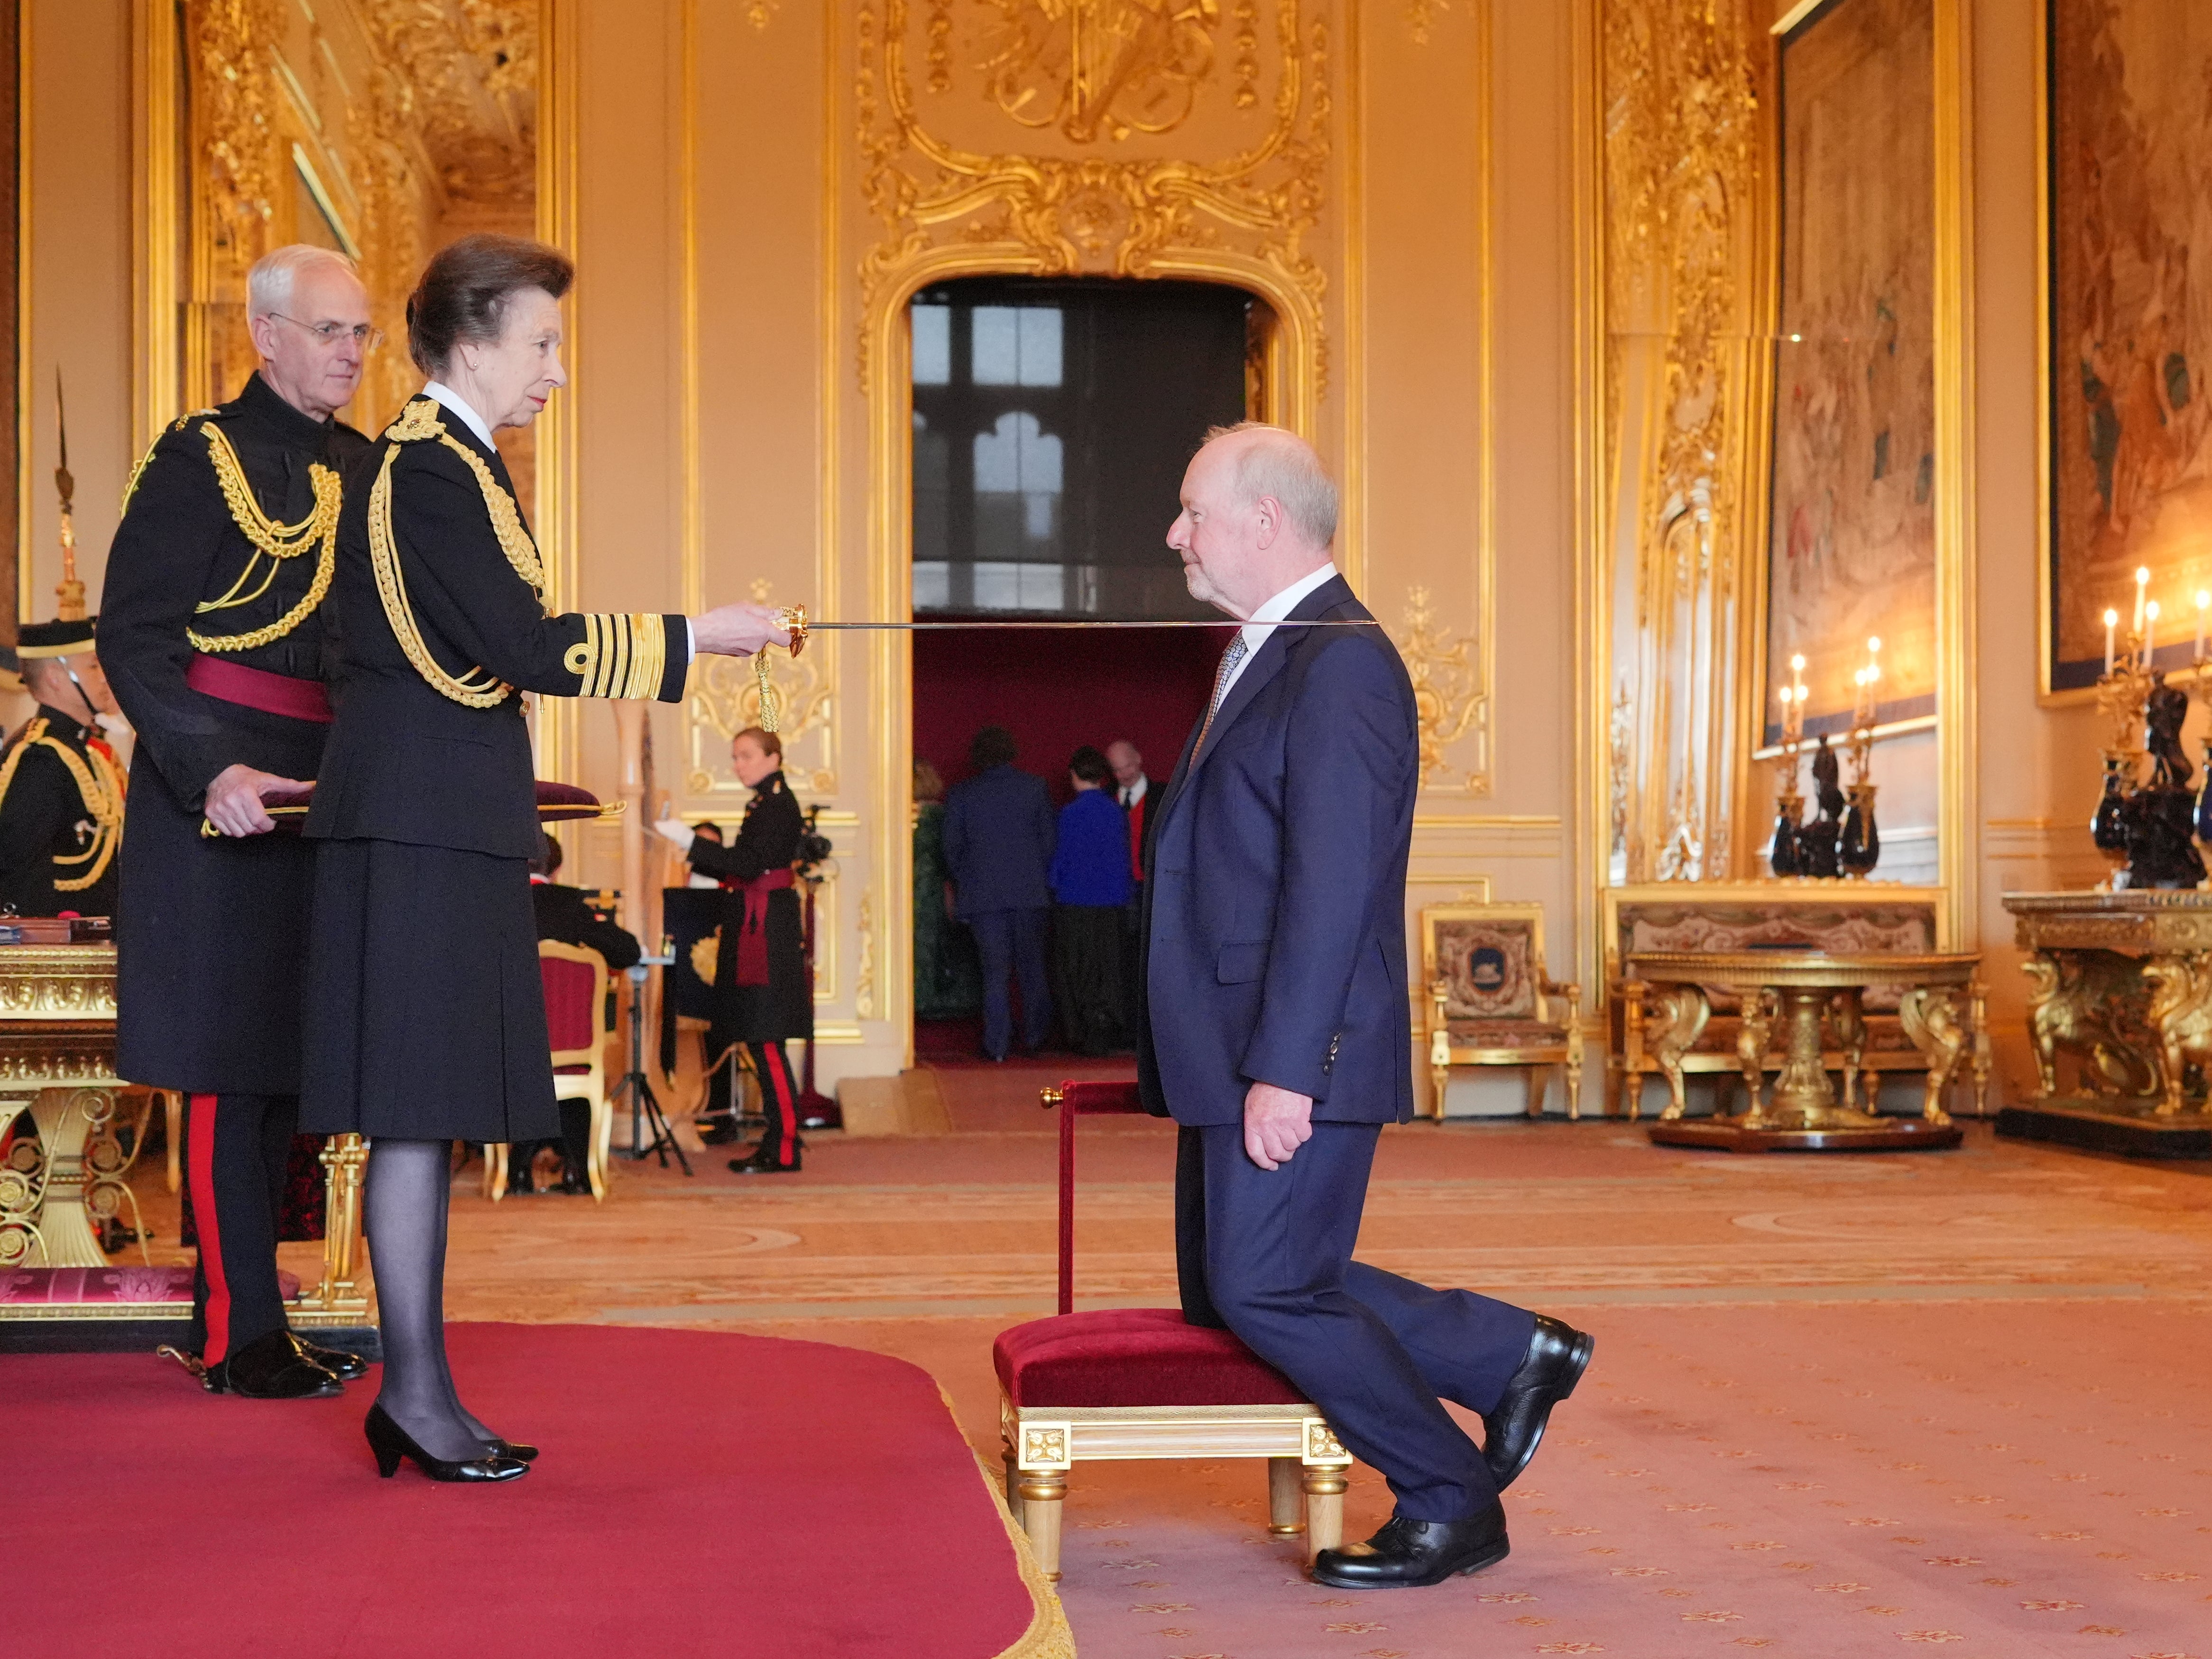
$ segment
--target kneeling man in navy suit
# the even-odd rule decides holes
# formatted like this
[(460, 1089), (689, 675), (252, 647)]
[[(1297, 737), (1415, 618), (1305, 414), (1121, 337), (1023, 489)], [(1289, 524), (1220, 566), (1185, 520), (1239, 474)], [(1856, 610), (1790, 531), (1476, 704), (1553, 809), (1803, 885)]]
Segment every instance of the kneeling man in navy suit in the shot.
[[(1380, 1126), (1411, 1118), (1413, 1101), (1403, 894), (1420, 763), (1414, 693), (1398, 653), (1332, 564), (1337, 491), (1313, 450), (1288, 431), (1250, 423), (1212, 433), (1188, 470), (1169, 543), (1182, 558), (1189, 592), (1246, 624), (1229, 638), (1209, 702), (1164, 793), (1146, 886), (1140, 1078), (1149, 1106), (1180, 1124), (1176, 1203), (1181, 1299), (1191, 1323), (1226, 1327), (1299, 1386), (1356, 1456), (1383, 1473), (1397, 1498), (1394, 1516), (1371, 1540), (1320, 1553), (1315, 1577), (1342, 1588), (1429, 1584), (1495, 1563), (1509, 1551), (1500, 1492), (1529, 1461), (1553, 1406), (1569, 1395), (1589, 1360), (1593, 1340), (1558, 1321), (1461, 1290), (1434, 1290), (1351, 1260)], [(1479, 1449), (1439, 1402), (1445, 1399), (1482, 1415), (1486, 1442)]]

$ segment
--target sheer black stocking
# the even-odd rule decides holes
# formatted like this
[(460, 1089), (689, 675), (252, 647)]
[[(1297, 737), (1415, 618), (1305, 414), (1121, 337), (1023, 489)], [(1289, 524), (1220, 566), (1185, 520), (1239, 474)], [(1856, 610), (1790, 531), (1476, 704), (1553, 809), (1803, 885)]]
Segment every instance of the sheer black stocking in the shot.
[(375, 1281), (384, 1356), (379, 1402), (388, 1415), (431, 1455), (453, 1462), (483, 1457), (492, 1436), (459, 1404), (448, 1364), (445, 1344), (442, 1296), (451, 1180), (449, 1141), (377, 1139), (372, 1145), (364, 1195), (363, 1216)]

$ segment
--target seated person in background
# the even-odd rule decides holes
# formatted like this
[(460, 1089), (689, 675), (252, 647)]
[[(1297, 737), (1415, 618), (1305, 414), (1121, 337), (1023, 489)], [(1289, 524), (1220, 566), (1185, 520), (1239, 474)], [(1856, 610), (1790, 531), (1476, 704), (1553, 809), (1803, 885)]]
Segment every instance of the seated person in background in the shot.
[[(639, 961), (643, 952), (636, 939), (619, 924), (601, 920), (590, 909), (583, 890), (554, 882), (563, 859), (560, 843), (549, 833), (544, 836), (539, 857), (532, 860), (530, 878), (538, 939), (592, 949), (605, 959), (611, 972), (618, 973)], [(561, 1191), (570, 1194), (590, 1192), (587, 1171), (590, 1108), (582, 1099), (561, 1100), (562, 1165)], [(507, 1191), (510, 1194), (535, 1191), (532, 1165), (543, 1142), (527, 1142), (510, 1147)]]
[(1102, 1056), (1124, 1041), (1121, 1017), (1121, 942), (1122, 913), (1130, 896), (1131, 875), (1127, 819), (1115, 797), (1104, 787), (1113, 773), (1102, 751), (1088, 744), (1076, 750), (1069, 767), (1075, 798), (1060, 811), (1048, 876), (1056, 902), (1054, 918), (1054, 998), (1069, 1046), (1085, 1055)]
[(124, 767), (100, 734), (100, 715), (114, 714), (115, 704), (94, 651), (94, 622), (83, 619), (23, 625), (17, 646), (24, 687), (38, 705), (33, 716), (0, 752), (0, 911), (25, 917), (112, 916), (118, 878), (115, 860), (124, 808)]

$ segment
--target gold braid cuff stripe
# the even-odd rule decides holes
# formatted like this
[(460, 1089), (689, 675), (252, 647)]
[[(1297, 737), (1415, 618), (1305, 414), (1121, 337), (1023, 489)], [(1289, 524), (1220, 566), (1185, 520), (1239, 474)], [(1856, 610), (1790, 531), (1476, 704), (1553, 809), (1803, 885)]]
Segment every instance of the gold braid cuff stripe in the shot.
[[(258, 648), (288, 635), (319, 606), (328, 592), (335, 568), (335, 546), (342, 496), (337, 473), (317, 463), (308, 470), (316, 502), (309, 517), (295, 526), (276, 523), (260, 512), (234, 450), (221, 428), (210, 421), (200, 428), (208, 436), (211, 462), (234, 523), (256, 550), (228, 591), (218, 599), (199, 603), (195, 611), (202, 613), (237, 607), (258, 600), (273, 581), (279, 561), (300, 556), (311, 542), (319, 542), (315, 574), (301, 599), (281, 617), (260, 629), (230, 635), (210, 635), (187, 629), (188, 641), (204, 653), (240, 652)], [(260, 583), (251, 592), (240, 593), (264, 555), (270, 560)]]
[(563, 659), (564, 665), (580, 680), (576, 695), (590, 697), (648, 700), (658, 695), (665, 665), (665, 626), (659, 614), (583, 613), (586, 637), (569, 647)]
[(54, 857), (56, 865), (92, 864), (88, 873), (66, 880), (54, 879), (56, 891), (86, 891), (99, 881), (113, 857), (123, 817), (123, 785), (111, 765), (94, 750), (93, 768), (67, 745), (47, 734), (47, 721), (41, 716), (28, 723), (21, 738), (0, 763), (0, 802), (3, 800), (24, 756), (35, 745), (45, 747), (58, 757), (69, 771), (95, 825), (92, 846), (82, 855)]

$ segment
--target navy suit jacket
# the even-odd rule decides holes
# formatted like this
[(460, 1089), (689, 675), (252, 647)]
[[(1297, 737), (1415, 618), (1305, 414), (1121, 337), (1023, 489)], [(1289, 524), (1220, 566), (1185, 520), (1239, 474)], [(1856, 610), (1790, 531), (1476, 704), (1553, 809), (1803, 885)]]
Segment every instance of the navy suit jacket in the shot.
[(997, 911), (1049, 908), (1054, 899), (1047, 877), (1055, 845), (1056, 817), (1045, 781), (1010, 764), (991, 769), (952, 788), (947, 798), (943, 822), (943, 843), (960, 919)]
[[(1410, 1119), (1413, 1103), (1404, 895), (1420, 751), (1412, 684), (1395, 647), (1340, 576), (1306, 595), (1243, 668), (1194, 762), (1194, 728), (1161, 804), (1146, 887), (1143, 971), (1147, 994), (1139, 1048), (1140, 1083), (1149, 1108), (1188, 1126), (1239, 1122), (1249, 1085), (1261, 1080), (1314, 1097), (1316, 1121), (1383, 1122)], [(1298, 628), (1314, 620), (1366, 622), (1359, 628)]]

